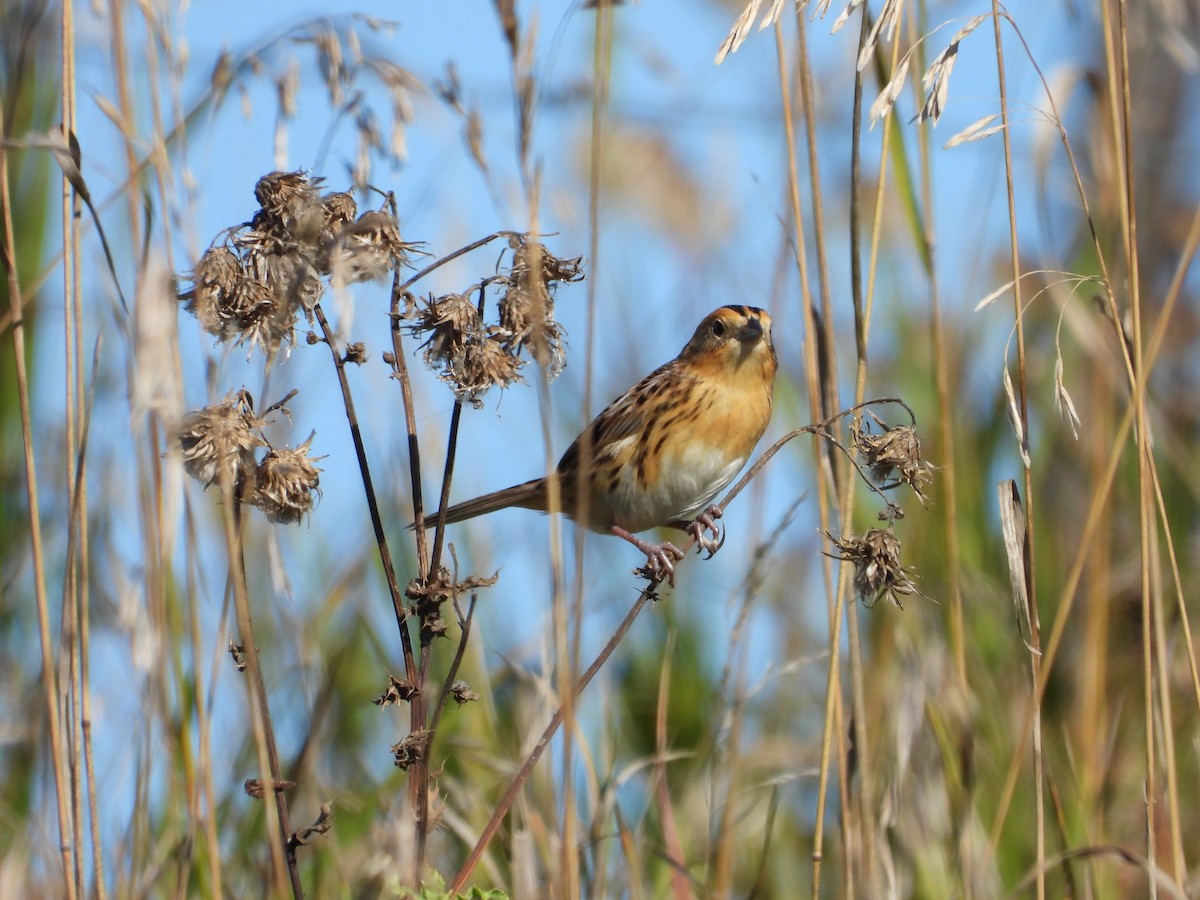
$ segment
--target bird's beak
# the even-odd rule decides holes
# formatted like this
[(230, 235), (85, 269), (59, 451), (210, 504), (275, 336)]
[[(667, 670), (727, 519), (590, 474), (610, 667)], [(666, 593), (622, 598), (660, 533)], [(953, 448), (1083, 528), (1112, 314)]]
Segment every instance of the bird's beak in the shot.
[(740, 327), (736, 333), (737, 340), (743, 343), (754, 343), (761, 339), (764, 333), (763, 327), (759, 319), (755, 318), (750, 318)]

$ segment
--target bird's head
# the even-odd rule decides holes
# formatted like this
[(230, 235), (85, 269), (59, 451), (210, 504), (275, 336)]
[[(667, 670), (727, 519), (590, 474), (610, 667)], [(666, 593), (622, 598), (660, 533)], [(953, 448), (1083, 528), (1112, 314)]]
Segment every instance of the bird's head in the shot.
[(720, 371), (741, 376), (757, 375), (769, 382), (773, 381), (777, 364), (771, 333), (772, 321), (770, 314), (759, 308), (741, 305), (727, 305), (716, 310), (705, 317), (680, 355), (680, 360), (685, 360), (697, 368), (709, 372)]

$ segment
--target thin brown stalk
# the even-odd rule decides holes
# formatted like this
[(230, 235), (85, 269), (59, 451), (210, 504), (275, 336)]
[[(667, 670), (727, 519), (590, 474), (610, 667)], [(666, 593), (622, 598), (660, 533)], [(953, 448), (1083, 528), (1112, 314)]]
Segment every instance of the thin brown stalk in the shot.
[[(324, 340), (331, 353), (337, 374), (366, 497), (370, 516), (402, 643), (407, 678), (415, 685), (417, 677), (416, 661), (413, 654), (411, 638), (406, 623), (407, 612), (404, 607), (385, 533), (356, 412), (345, 371), (345, 359), (338, 351), (336, 337), (319, 303), (314, 312)], [(398, 365), (403, 357), (397, 359)], [(406, 404), (406, 410), (412, 408)]]
[(398, 271), (394, 276), (390, 313), (394, 377), (399, 382), (404, 414), (409, 464), (410, 488), (414, 510), (414, 530), (417, 550), (418, 570), (421, 578), (425, 580), (429, 571), (428, 535), (424, 520), (424, 506), (419, 443), (416, 425), (416, 413), (401, 325), (400, 303), (402, 298)]
[(817, 107), (813, 86), (813, 79), (808, 51), (805, 13), (797, 6), (795, 18), (797, 29), (797, 72), (800, 91), (800, 108), (805, 131), (810, 196), (812, 205), (812, 234), (821, 307), (821, 329), (818, 334), (823, 366), (823, 416), (829, 416), (842, 405), (838, 391), (836, 325), (829, 279), (825, 234), (824, 206), (819, 161), (815, 111)]
[(223, 469), (219, 478), (223, 501), (221, 515), (232, 590), (240, 643), (246, 665), (247, 690), (260, 779), (265, 791), (263, 799), (268, 834), (276, 832), (279, 839), (267, 841), (271, 857), (275, 891), (280, 896), (287, 895), (289, 884), (294, 900), (301, 900), (303, 894), (291, 832), (285, 791), (275, 788), (283, 781), (257, 644), (255, 639), (242, 551), (243, 542), (240, 509), (230, 471)]
[[(1027, 401), (1027, 379), (1024, 322), (1022, 314), (1021, 271), (1010, 131), (1006, 75), (998, 0), (993, 0), (993, 27), (996, 52), (1007, 203), (1011, 261), (1014, 281), (1013, 296), (1017, 351), (1019, 413), (1024, 434), (1028, 435), (1030, 426)], [(1030, 642), (1029, 664), (1032, 690), (1036, 693), (1039, 680), (1041, 645), (1041, 632), (1036, 589), (1035, 565), (1036, 499), (1034, 493), (1031, 466), (1023, 466), (1026, 529), (1024, 535), (1024, 556)], [(1041, 900), (1046, 897), (1045, 872), (1045, 808), (1041, 721), (1040, 707), (1033, 721), (1033, 739), (1036, 855), (1038, 874), (1036, 896)]]
[[(563, 710), (561, 706), (556, 712), (495, 807), (491, 817), (480, 834), (475, 845), (457, 873), (449, 889), (450, 894), (463, 891), (475, 867), (495, 836), (528, 778), (563, 721)], [(655, 596), (654, 585), (643, 590), (610, 639), (578, 681), (573, 690), (575, 700), (580, 695), (614, 651), (646, 604)]]
[(762, 846), (755, 879), (747, 896), (747, 900), (757, 900), (763, 893), (769, 872), (768, 863), (774, 824), (779, 804), (780, 788), (776, 786), (772, 788), (767, 814)]
[[(324, 342), (330, 350), (337, 376), (379, 554), (385, 577), (401, 642), (407, 681), (416, 686), (420, 685), (420, 675), (407, 622), (408, 614), (403, 601), (386, 537), (354, 403), (345, 371), (345, 358), (338, 350), (336, 338), (321, 305), (316, 304), (314, 311)], [(409, 799), (418, 821), (417, 861), (423, 856), (424, 833), (427, 822), (421, 815), (422, 810), (427, 811), (428, 795), (427, 762), (423, 755), (409, 769)], [(393, 346), (399, 348), (394, 364), (405, 374), (401, 381), (410, 436), (410, 449), (416, 446), (415, 423), (413, 418), (410, 388), (398, 331), (398, 297), (415, 281), (415, 277), (393, 292)], [(419, 689), (409, 701), (411, 734), (425, 729), (425, 701)], [(415, 862), (416, 867), (410, 880), (413, 885), (419, 884), (421, 867)], [(421, 531), (424, 523), (418, 506), (417, 530)], [(443, 259), (426, 268), (430, 271), (449, 260)], [(419, 466), (415, 456), (409, 464)], [(430, 573), (424, 572), (422, 580), (427, 580)], [(419, 479), (419, 471), (414, 471), (414, 478)]]
[[(86, 800), (93, 848), (92, 859), (96, 895), (101, 898), (108, 895), (104, 880), (98, 819), (99, 815), (91, 737), (90, 648), (90, 618), (88, 606), (87, 573), (86, 463), (91, 410), (95, 384), (87, 396), (78, 393), (76, 409), (83, 415), (67, 481), (69, 505), (63, 611), (63, 628), (68, 646), (70, 688), (68, 699), (72, 713), (78, 708), (78, 719), (69, 719), (78, 730), (72, 763), (76, 795), (77, 847), (82, 848), (82, 829), (83, 811), (78, 805)], [(81, 852), (76, 854), (76, 886), (82, 896), (84, 889)], [(67, 319), (68, 331), (79, 324), (77, 319)], [(80, 796), (83, 777), (86, 777), (86, 798)], [(93, 358), (93, 372), (98, 371), (98, 360)], [(100, 341), (97, 341), (95, 357), (99, 355)]]
[[(424, 697), (432, 654), (433, 631), (421, 623), (419, 636), (420, 648), (417, 679), (413, 682), (417, 690), (410, 700), (413, 730), (428, 730), (428, 739), (416, 765), (410, 767), (416, 827), (415, 883), (419, 883), (424, 867), (429, 827), (429, 750), (435, 733), (426, 725)], [(445, 520), (458, 443), (458, 437), (463, 405), (461, 398), (455, 397), (447, 439), (447, 446), (430, 567), (423, 577), (426, 583), (438, 579), (446, 529)], [(481, 287), (479, 305), (482, 313), (483, 291)], [(465, 639), (460, 645), (460, 650), (465, 648)], [(445, 692), (438, 702), (445, 702)]]
[[(1154, 528), (1154, 504), (1149, 467), (1152, 451), (1149, 440), (1144, 391), (1139, 390), (1134, 393), (1135, 441), (1138, 450), (1139, 526), (1141, 554), (1141, 590), (1143, 642), (1144, 714), (1146, 761), (1146, 833), (1148, 870), (1156, 867), (1157, 763), (1155, 742), (1154, 681), (1155, 632), (1161, 629), (1162, 604)], [(1149, 371), (1144, 367), (1139, 254), (1137, 236), (1133, 119), (1129, 65), (1127, 7), (1126, 0), (1117, 0), (1119, 57), (1118, 63), (1121, 109), (1121, 165), (1125, 190), (1123, 197), (1126, 224), (1125, 243), (1134, 372), (1139, 384), (1148, 380)], [(1178, 798), (1173, 789), (1169, 805), (1172, 850), (1177, 875), (1184, 874), (1181, 830), (1177, 810)], [(1148, 878), (1149, 896), (1157, 898), (1157, 881), (1151, 874)], [(1167, 723), (1171, 720), (1168, 706), (1161, 710)], [(1165, 739), (1173, 740), (1168, 731)]]
[(5, 270), (11, 311), (16, 383), (21, 424), (31, 545), (41, 658), (41, 680), (44, 692), (58, 817), (61, 862), (63, 867), (64, 889), (68, 900), (75, 900), (78, 894), (72, 874), (75, 868), (74, 849), (70, 837), (73, 831), (65, 767), (66, 759), (59, 709), (56, 666), (52, 648), (45, 565), (40, 516), (40, 504), (34, 452), (27, 367), (25, 355), (26, 339), (23, 314), (23, 296), (16, 266), (14, 228), (9, 182), (8, 155), (3, 133), (4, 109), (0, 103), (0, 214), (3, 218), (4, 240), (0, 248), (0, 262)]
[[(733, 708), (728, 715), (729, 724), (725, 744), (720, 750), (719, 765), (720, 779), (714, 791), (713, 808), (718, 810), (712, 861), (704, 895), (714, 897), (733, 897), (735, 828), (734, 823), (738, 781), (742, 760), (743, 727), (745, 723), (744, 706), (744, 667), (739, 667), (734, 680), (732, 704)], [(731, 652), (736, 649), (730, 641)]]
[[(802, 300), (802, 320), (804, 324), (804, 367), (811, 414), (815, 420), (821, 417), (821, 380), (819, 372), (815, 318), (812, 299), (808, 286), (807, 256), (803, 236), (803, 217), (800, 199), (792, 99), (785, 44), (781, 24), (775, 21), (774, 32), (785, 141), (788, 157), (788, 196), (792, 220), (792, 247), (797, 263)], [(827, 558), (823, 561), (831, 635), (831, 652), (829, 676), (827, 685), (826, 728), (822, 744), (822, 764), (818, 787), (818, 799), (812, 856), (814, 898), (819, 897), (821, 868), (823, 853), (824, 819), (832, 730), (829, 726), (834, 708), (840, 710), (840, 682), (838, 672), (841, 609), (832, 596), (832, 564)], [(820, 439), (814, 436), (813, 452), (821, 473), (817, 480), (818, 492), (818, 512), (822, 529), (828, 530), (830, 511), (829, 480), (831, 475)]]
[[(939, 469), (938, 481), (942, 496), (941, 509), (944, 519), (947, 561), (947, 579), (950, 643), (959, 690), (964, 698), (969, 697), (970, 688), (966, 665), (965, 634), (960, 576), (961, 562), (959, 509), (954, 424), (956, 420), (950, 386), (950, 367), (941, 300), (940, 281), (937, 275), (936, 212), (933, 200), (933, 185), (929, 128), (917, 128), (924, 229), (922, 233), (930, 309), (930, 337), (933, 348), (934, 379), (939, 413), (937, 425), (941, 456), (936, 459)], [(924, 71), (923, 42), (918, 50), (918, 69)], [(965, 873), (963, 883), (969, 897), (972, 888), (969, 873)], [(914, 30), (917, 25), (917, 16), (909, 16), (909, 22)], [(889, 133), (894, 121), (889, 115)], [(924, 20), (925, 6), (922, 2), (921, 13)], [(915, 41), (916, 35), (910, 33), (910, 40)]]
[[(874, 767), (870, 751), (858, 609), (857, 604), (851, 603), (846, 606), (853, 710), (853, 727), (858, 766), (859, 784), (857, 808), (860, 828), (860, 840), (865, 856), (866, 891), (873, 896), (881, 896), (884, 892), (877, 854), (878, 831), (875, 806)], [(859, 69), (855, 74), (852, 105), (849, 228), (852, 303), (855, 311), (856, 333), (856, 385), (855, 402), (861, 402), (865, 394), (868, 357), (868, 336), (871, 296), (865, 305), (862, 290), (860, 223), (862, 204), (862, 106), (864, 74)], [(846, 523), (852, 520), (856, 481), (844, 478), (839, 483), (840, 521)], [(861, 16), (859, 43), (860, 55), (869, 33), (870, 25), (865, 6)], [(839, 596), (844, 597), (848, 591), (850, 565), (840, 567)], [(876, 218), (877, 228), (882, 212), (882, 183), (877, 197)]]
[(477, 596), (473, 594), (470, 598), (466, 615), (459, 613), (458, 618), (460, 634), (455, 653), (448, 670), (429, 724), (429, 746), (431, 747), (438, 730), (442, 714), (451, 694), (451, 688), (460, 669), (470, 637), (473, 618), (477, 603)]
[[(186, 506), (184, 516), (189, 563), (186, 570), (186, 596), (188, 600), (188, 624), (193, 662), (193, 689), (195, 696), (194, 705), (198, 731), (198, 776), (201, 786), (200, 793), (204, 802), (202, 811), (199, 796), (193, 798), (193, 813), (202, 826), (207, 844), (206, 851), (209, 882), (206, 894), (218, 900), (223, 897), (221, 855), (217, 825), (217, 804), (213, 776), (209, 685), (215, 682), (215, 676), (206, 680), (202, 661), (204, 657), (204, 631), (201, 627), (195, 566), (197, 541), (195, 523), (190, 506)], [(215, 647), (212, 664), (215, 670), (216, 654)], [(223, 621), (217, 633), (224, 632)]]
[[(599, 283), (601, 177), (605, 147), (608, 104), (612, 73), (613, 37), (613, 3), (602, 0), (595, 9), (592, 49), (592, 85), (588, 187), (588, 229), (590, 276), (586, 283), (583, 381), (580, 411), (582, 420), (590, 421), (595, 377), (595, 324)], [(563, 743), (562, 769), (564, 824), (563, 856), (564, 896), (578, 897), (580, 889), (579, 855), (577, 849), (573, 762), (575, 723), (574, 696), (570, 686), (577, 681), (580, 663), (586, 576), (586, 530), (575, 529), (574, 556), (575, 572), (570, 613), (569, 647), (561, 638), (559, 604), (555, 603), (552, 608), (555, 624), (555, 640), (558, 656), (559, 694), (563, 699), (567, 739)], [(585, 484), (592, 474), (592, 431), (586, 427), (581, 434), (579, 480)], [(558, 597), (562, 566), (559, 522), (551, 525), (551, 557), (554, 573), (555, 596)], [(591, 497), (588, 491), (579, 491), (574, 499), (576, 521), (588, 521)], [(546, 465), (553, 471), (554, 460), (546, 429)], [(557, 502), (557, 479), (551, 478), (552, 501)], [(544, 413), (550, 407), (543, 401), (540, 406)]]
[[(662, 825), (665, 849), (668, 856), (681, 866), (686, 859), (679, 836), (667, 774), (667, 725), (674, 641), (674, 635), (672, 631), (663, 650), (658, 687), (655, 721), (655, 736), (657, 760), (655, 775), (655, 800)], [(671, 888), (676, 900), (687, 900), (692, 896), (691, 885), (686, 873), (676, 865), (671, 867)]]
[[(82, 650), (80, 596), (86, 575), (72, 552), (66, 559), (64, 574), (61, 627), (67, 660), (67, 678), (63, 687), (63, 700), (67, 713), (69, 761), (75, 853), (74, 860), (75, 889), (82, 896), (85, 892), (83, 869), (83, 784), (84, 774), (82, 689), (80, 654)], [(63, 257), (64, 357), (66, 367), (64, 420), (67, 453), (65, 480), (69, 507), (74, 515), (77, 506), (76, 485), (72, 472), (79, 455), (79, 403), (81, 395), (76, 392), (77, 342), (82, 334), (77, 329), (79, 228), (76, 218), (80, 201), (65, 174), (61, 179), (61, 197)], [(61, 13), (61, 114), (63, 123), (74, 129), (74, 62), (73, 13), (64, 8)], [(89, 784), (87, 789), (94, 799), (94, 785)], [(73, 517), (68, 528), (76, 529)], [(93, 858), (98, 851), (94, 845)]]

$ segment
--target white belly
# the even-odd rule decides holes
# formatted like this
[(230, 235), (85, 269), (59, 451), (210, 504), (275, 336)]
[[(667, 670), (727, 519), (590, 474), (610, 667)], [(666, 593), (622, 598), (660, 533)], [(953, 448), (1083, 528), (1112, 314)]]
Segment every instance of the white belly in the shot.
[(602, 502), (603, 508), (595, 510), (602, 515), (593, 518), (593, 526), (604, 530), (610, 524), (616, 524), (634, 533), (677, 521), (691, 521), (711, 503), (719, 492), (731, 483), (746, 461), (745, 456), (730, 460), (727, 455), (697, 442), (664, 465), (651, 487), (638, 484), (634, 467), (626, 467), (617, 486)]

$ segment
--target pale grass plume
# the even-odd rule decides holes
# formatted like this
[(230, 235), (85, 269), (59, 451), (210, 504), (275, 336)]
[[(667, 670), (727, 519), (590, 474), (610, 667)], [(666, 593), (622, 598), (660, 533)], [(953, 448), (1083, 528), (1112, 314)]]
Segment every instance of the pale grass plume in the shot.
[[(747, 38), (760, 14), (766, 4), (766, 0), (749, 0), (747, 5), (735, 21), (729, 33), (719, 47), (713, 63), (719, 66), (728, 55), (737, 51)], [(759, 23), (759, 30), (763, 30), (773, 25), (779, 19), (787, 0), (771, 0), (770, 5)], [(796, 2), (797, 9), (802, 8), (803, 2)]]
[(843, 9), (835, 21), (831, 29), (831, 33), (836, 33), (842, 29), (856, 10), (863, 5), (864, 0), (850, 0)]
[(886, 0), (867, 37), (859, 54), (856, 65), (858, 71), (862, 72), (869, 64), (881, 39), (887, 43), (891, 43), (894, 37), (895, 30), (903, 10), (904, 0)]
[(977, 142), (985, 139), (1004, 130), (1005, 124), (992, 126), (992, 122), (999, 118), (999, 114), (990, 114), (972, 123), (953, 136), (943, 145), (943, 149), (951, 149), (962, 144)]
[[(956, 61), (960, 42), (990, 16), (980, 15), (971, 19), (954, 35), (949, 44), (933, 61), (923, 75), (922, 82), (925, 98), (922, 108), (913, 119), (918, 122), (932, 121), (935, 125), (943, 112), (948, 98), (949, 79)], [(929, 38), (939, 29), (935, 28), (921, 38), (905, 52), (889, 80), (870, 107), (870, 118), (872, 126), (890, 112), (901, 93), (909, 72), (912, 55), (920, 44)], [(895, 25), (893, 20), (890, 30), (884, 31), (882, 15), (870, 34), (877, 41), (881, 33), (889, 41)], [(860, 70), (869, 62), (870, 54), (865, 51), (859, 56), (858, 63)], [(898, 1), (892, 14), (898, 18), (900, 11)], [(889, 12), (890, 0), (883, 13)], [(870, 48), (874, 53), (874, 44)]]
[(948, 45), (933, 61), (923, 76), (922, 84), (926, 94), (926, 100), (915, 120), (919, 122), (931, 121), (935, 126), (945, 108), (948, 97), (949, 79), (956, 61), (960, 43), (990, 16), (985, 13), (971, 18), (954, 36)]

